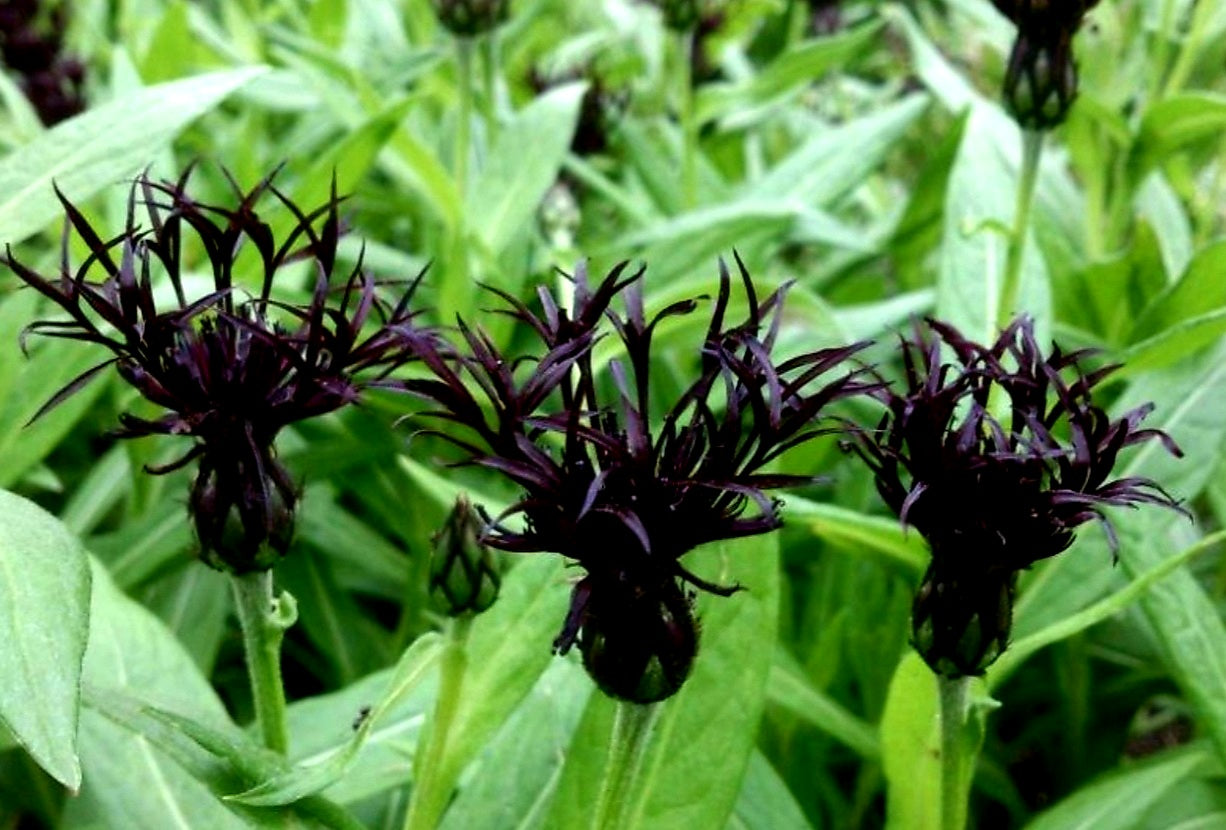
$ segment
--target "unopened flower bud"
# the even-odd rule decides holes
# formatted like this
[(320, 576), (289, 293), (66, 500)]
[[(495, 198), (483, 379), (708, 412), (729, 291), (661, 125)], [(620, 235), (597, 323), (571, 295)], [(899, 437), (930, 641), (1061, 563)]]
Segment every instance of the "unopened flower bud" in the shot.
[(284, 491), (274, 480), (244, 481), (243, 466), (237, 463), (224, 470), (202, 470), (192, 487), (189, 497), (189, 509), (200, 546), (201, 558), (216, 570), (237, 574), (268, 570), (287, 553), (293, 536), (296, 498), (292, 491)]
[(688, 676), (697, 652), (698, 628), (692, 612), (690, 600), (674, 582), (666, 582), (656, 591), (644, 591), (639, 587), (618, 583), (597, 586), (589, 578), (575, 588), (590, 591), (579, 636), (579, 646), (586, 670), (602, 691), (614, 698), (644, 704), (665, 700), (677, 692)]
[(491, 606), (497, 597), (501, 580), (500, 569), (492, 551), (480, 541), (483, 523), (466, 497), (461, 494), (442, 528), (435, 536), (430, 572), (430, 593), (432, 601), (438, 610), (451, 617), (479, 613)]
[(1020, 34), (1014, 44), (1004, 84), (1004, 96), (1007, 109), (1020, 126), (1030, 129), (1049, 129), (1063, 122), (1072, 104), (1078, 90), (1078, 75), (1071, 47), (1071, 34), (1062, 33), (1047, 42)]
[(1064, 120), (1077, 94), (1078, 74), (1072, 50), (1072, 41), (1086, 13), (1098, 0), (993, 0), (999, 11), (1018, 26), (1017, 36), (1012, 48), (1004, 85), (1005, 106), (1020, 125), (1028, 129), (1050, 129)]
[(510, 0), (432, 0), (435, 12), (440, 22), (455, 35), (461, 37), (472, 37), (484, 34), (494, 29), (507, 20), (510, 9)]
[(981, 675), (1007, 648), (1011, 625), (1016, 572), (1006, 571), (994, 575), (980, 574), (974, 576), (952, 569), (947, 576), (938, 576), (934, 568), (930, 566), (913, 601), (912, 618), (913, 646), (936, 674), (950, 678)]

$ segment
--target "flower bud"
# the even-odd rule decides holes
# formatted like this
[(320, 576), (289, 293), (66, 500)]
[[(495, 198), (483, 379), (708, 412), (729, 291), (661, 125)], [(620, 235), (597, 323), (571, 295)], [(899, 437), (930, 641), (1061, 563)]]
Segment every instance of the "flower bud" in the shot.
[(679, 32), (690, 31), (696, 27), (702, 15), (704, 3), (700, 0), (655, 0), (655, 4), (660, 10), (666, 27)]
[(914, 598), (912, 613), (913, 646), (936, 674), (951, 678), (982, 675), (1007, 647), (1011, 625), (1016, 572), (1012, 571), (968, 577), (963, 569), (945, 568), (953, 577), (938, 576), (938, 568), (930, 566)]
[(1071, 34), (1064, 32), (1049, 40), (1033, 39), (1020, 32), (1014, 44), (1004, 84), (1004, 95), (1006, 107), (1018, 124), (1027, 129), (1049, 129), (1063, 122), (1077, 93), (1078, 75), (1071, 47)]
[(432, 602), (439, 611), (451, 617), (479, 613), (491, 606), (497, 597), (501, 580), (500, 570), (493, 553), (480, 541), (483, 523), (465, 496), (460, 495), (444, 526), (435, 535), (430, 571), (430, 594)]
[(510, 0), (432, 0), (433, 7), (440, 22), (455, 35), (461, 37), (475, 37), (489, 32), (507, 20), (510, 9)]
[(1004, 84), (1005, 105), (1018, 124), (1027, 129), (1050, 129), (1063, 121), (1077, 94), (1078, 74), (1072, 51), (1072, 41), (1086, 12), (1096, 4), (1098, 0), (994, 0), (997, 9), (1019, 27), (1012, 50)]
[(295, 495), (284, 490), (272, 479), (245, 481), (242, 473), (243, 465), (235, 463), (224, 470), (216, 468), (202, 468), (194, 483), (189, 496), (189, 509), (200, 546), (202, 560), (217, 570), (237, 574), (268, 570), (288, 551), (293, 534), (295, 518)]
[(644, 704), (665, 700), (677, 692), (689, 675), (697, 651), (698, 631), (689, 600), (674, 582), (668, 581), (655, 593), (621, 583), (592, 585), (579, 642), (585, 668), (603, 692), (614, 698)]

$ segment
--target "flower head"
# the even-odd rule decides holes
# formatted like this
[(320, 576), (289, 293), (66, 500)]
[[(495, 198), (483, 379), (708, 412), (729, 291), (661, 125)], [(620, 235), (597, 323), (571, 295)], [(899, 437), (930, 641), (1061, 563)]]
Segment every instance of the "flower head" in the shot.
[[(234, 186), (239, 205), (232, 209), (197, 203), (186, 193), (187, 174), (177, 183), (156, 182), (143, 175), (132, 187), (126, 227), (116, 238), (104, 239), (73, 204), (59, 193), (67, 218), (60, 274), (46, 278), (16, 260), (9, 249), (0, 262), (67, 313), (68, 319), (33, 322), (26, 331), (102, 345), (113, 354), (56, 393), (35, 417), (51, 409), (109, 366), (165, 414), (152, 421), (127, 412), (121, 416), (120, 438), (157, 434), (191, 436), (194, 445), (175, 463), (148, 471), (160, 474), (199, 461), (188, 504), (205, 559), (214, 566), (237, 572), (266, 569), (288, 548), (298, 493), (289, 475), (276, 458), (274, 439), (284, 426), (354, 403), (363, 384), (355, 375), (366, 370), (380, 377), (410, 359), (414, 345), (429, 335), (417, 328), (408, 305), (412, 288), (393, 309), (376, 299), (374, 281), (359, 265), (338, 285), (334, 279), (340, 225), (335, 187), (327, 203), (306, 213), (271, 185), (271, 176), (246, 193)], [(272, 298), (273, 279), (289, 264), (304, 259), (314, 267), (314, 290), (309, 302), (298, 306)], [(212, 285), (203, 295), (188, 297), (184, 238), (193, 234), (205, 251)], [(293, 216), (293, 226), (280, 242), (256, 210), (257, 201), (270, 192)], [(90, 252), (75, 269), (69, 259), (67, 241), (70, 228)], [(156, 297), (163, 278), (174, 294), (169, 304)], [(239, 260), (245, 244), (254, 248), (255, 258)], [(378, 328), (362, 336), (373, 315)], [(144, 213), (148, 226), (137, 224), (137, 213)], [(339, 304), (331, 301), (333, 290), (340, 290)]]
[[(1087, 352), (1064, 353), (1057, 347), (1045, 358), (1036, 344), (1032, 320), (1020, 316), (989, 349), (968, 340), (950, 326), (929, 320), (929, 331), (903, 343), (905, 390), (879, 393), (888, 409), (876, 431), (861, 431), (853, 447), (873, 470), (880, 495), (904, 523), (917, 529), (929, 543), (933, 558), (915, 599), (912, 619), (914, 644), (935, 672), (949, 676), (981, 674), (1006, 647), (1011, 621), (1014, 582), (1019, 571), (1069, 548), (1080, 525), (1093, 520), (1103, 523), (1113, 552), (1117, 541), (1103, 507), (1149, 504), (1179, 507), (1154, 481), (1140, 477), (1110, 478), (1122, 449), (1149, 440), (1159, 440), (1176, 456), (1180, 450), (1159, 430), (1139, 428), (1153, 405), (1139, 407), (1114, 420), (1092, 402), (1092, 390), (1115, 366), (1084, 373), (1080, 364)], [(997, 398), (1009, 414), (1004, 422), (991, 414)], [(942, 361), (943, 347), (955, 356), (952, 364)]]
[(479, 516), (479, 508), (474, 508), (465, 495), (460, 495), (457, 500), (443, 527), (434, 535), (430, 569), (430, 595), (433, 603), (440, 612), (452, 617), (481, 613), (489, 608), (497, 598), (501, 582), (501, 573), (495, 553), (488, 548), (481, 539), (484, 523)]
[(1098, 0), (992, 0), (997, 9), (1019, 27), (1011, 52), (1004, 87), (1005, 102), (1010, 113), (1021, 126), (1031, 129), (1049, 129), (1063, 122), (1077, 92), (1078, 79), (1076, 63), (1072, 53), (1072, 41), (1086, 12), (1097, 4)]
[(16, 81), (44, 124), (50, 126), (80, 113), (86, 106), (81, 93), (86, 69), (80, 61), (63, 52), (63, 42), (69, 14), (69, 3), (41, 3), (36, 0), (6, 0), (0, 7), (0, 58), (7, 69), (14, 73)]
[[(760, 472), (786, 450), (824, 431), (814, 424), (826, 406), (871, 386), (851, 371), (823, 385), (818, 379), (837, 369), (859, 346), (823, 350), (775, 363), (769, 354), (783, 313), (780, 291), (759, 302), (747, 273), (740, 268), (750, 311), (744, 322), (727, 324), (732, 279), (722, 265), (719, 292), (705, 336), (697, 378), (668, 406), (654, 429), (650, 363), (653, 335), (661, 320), (694, 312), (697, 300), (675, 302), (648, 319), (644, 312), (640, 281), (643, 271), (628, 275), (624, 263), (592, 287), (582, 266), (575, 272), (573, 302), (568, 312), (544, 289), (539, 290), (540, 314), (500, 291), (511, 315), (533, 329), (542, 352), (516, 360), (503, 355), (485, 335), (460, 323), (468, 353), (458, 357), (425, 356), (433, 379), (406, 382), (406, 388), (436, 404), (435, 416), (467, 426), (473, 439), (449, 437), (477, 464), (500, 472), (523, 489), (523, 497), (491, 525), (485, 536), (492, 546), (511, 551), (553, 551), (576, 561), (586, 572), (573, 591), (570, 611), (554, 648), (563, 654), (577, 643), (589, 672), (606, 694), (638, 702), (658, 701), (676, 692), (688, 674), (697, 649), (698, 633), (686, 585), (727, 596), (739, 587), (714, 585), (686, 569), (681, 558), (703, 543), (765, 533), (781, 525), (776, 503), (767, 491), (812, 480), (807, 477)], [(593, 349), (606, 320), (619, 336), (626, 358), (609, 363), (607, 383), (598, 371)], [(524, 519), (523, 529), (510, 529), (505, 521), (516, 514)], [(610, 308), (617, 295), (624, 299), (624, 314)]]
[(475, 37), (491, 31), (507, 21), (510, 11), (511, 0), (432, 0), (433, 7), (440, 22), (457, 37)]

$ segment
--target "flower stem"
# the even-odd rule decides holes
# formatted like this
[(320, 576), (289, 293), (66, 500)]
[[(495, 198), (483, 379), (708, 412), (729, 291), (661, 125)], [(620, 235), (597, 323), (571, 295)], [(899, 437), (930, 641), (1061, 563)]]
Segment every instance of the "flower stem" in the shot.
[(1023, 130), (1023, 153), (1012, 232), (1009, 243), (1005, 272), (997, 309), (996, 332), (989, 332), (988, 342), (994, 340), (997, 333), (1008, 325), (1014, 315), (1020, 292), (1022, 271), (1030, 216), (1035, 194), (1039, 164), (1041, 157), (1044, 133), (1038, 130)]
[[(455, 37), (458, 102), (452, 162), (456, 193), (462, 205), (467, 199), (468, 169), (471, 152), (471, 126), (473, 111), (473, 42), (471, 38)], [(465, 297), (469, 289), (468, 281), (469, 269), (465, 212), (461, 210), (451, 226), (445, 245), (445, 279), (440, 283), (438, 307), (440, 319), (447, 320), (467, 311)]]
[(462, 615), (448, 621), (440, 664), (440, 678), (434, 711), (425, 731), (420, 738), (414, 761), (413, 788), (404, 826), (405, 830), (433, 830), (437, 827), (452, 793), (456, 771), (450, 764), (444, 765), (449, 734), (459, 704), (467, 662), (466, 650), (472, 619), (471, 615)]
[(465, 196), (467, 184), (468, 163), (470, 154), (471, 134), (471, 122), (473, 106), (473, 43), (470, 38), (458, 37), (454, 39), (456, 45), (458, 105), (454, 152), (454, 163), (456, 186), (462, 200)]
[(496, 29), (481, 37), (483, 96), (482, 114), (485, 121), (488, 146), (493, 146), (497, 133), (497, 95), (498, 51), (497, 31)]
[(628, 795), (643, 763), (649, 733), (659, 707), (654, 704), (639, 704), (618, 700), (614, 716), (607, 761), (594, 808), (591, 826), (594, 830), (618, 830), (625, 823)]
[(969, 778), (964, 771), (971, 761), (962, 757), (968, 705), (970, 679), (966, 677), (953, 679), (938, 675), (941, 734), (941, 830), (964, 830), (967, 818), (967, 801), (969, 794)]
[(697, 175), (696, 170), (697, 130), (692, 71), (695, 42), (694, 32), (689, 29), (678, 34), (678, 75), (679, 117), (683, 136), (682, 159), (682, 174), (684, 207), (688, 209), (695, 207), (697, 200)]
[(287, 592), (274, 597), (272, 572), (266, 570), (230, 576), (241, 629), (256, 718), (266, 747), (282, 754), (288, 751), (288, 732), (285, 697), (280, 667), (280, 648), (285, 632), (296, 618), (296, 602)]

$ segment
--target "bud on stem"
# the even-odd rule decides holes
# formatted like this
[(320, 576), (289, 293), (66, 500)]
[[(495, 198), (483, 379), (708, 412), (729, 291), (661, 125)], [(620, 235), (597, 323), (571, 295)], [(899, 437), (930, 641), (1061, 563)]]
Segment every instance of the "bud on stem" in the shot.
[(466, 497), (462, 495), (457, 498), (454, 508), (443, 526), (435, 536), (430, 572), (430, 598), (439, 611), (451, 617), (480, 613), (493, 604), (498, 594), (501, 578), (498, 564), (492, 552), (481, 541), (483, 523)]

